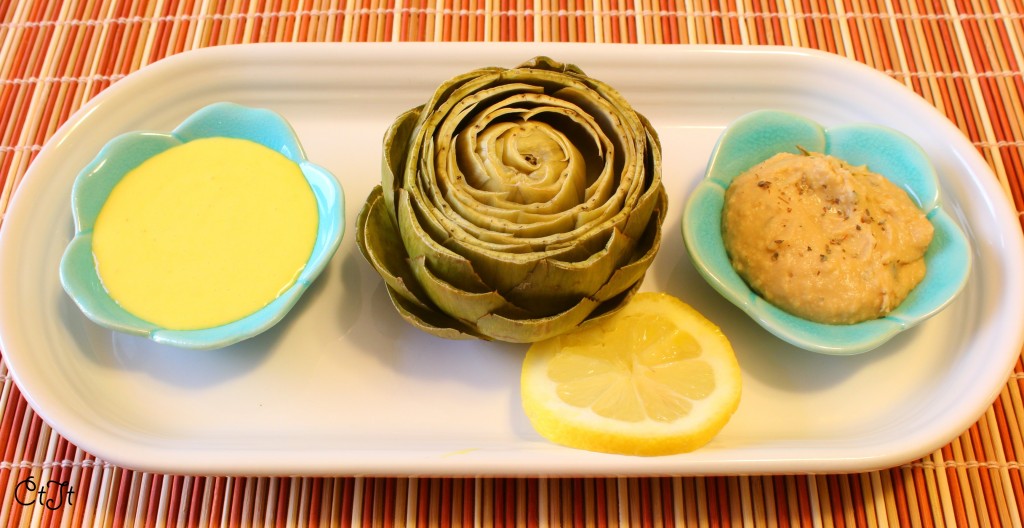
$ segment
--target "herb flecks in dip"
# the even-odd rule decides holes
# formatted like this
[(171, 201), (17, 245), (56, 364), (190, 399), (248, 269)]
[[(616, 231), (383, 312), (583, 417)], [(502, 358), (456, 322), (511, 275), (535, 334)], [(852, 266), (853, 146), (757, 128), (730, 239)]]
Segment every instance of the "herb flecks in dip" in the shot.
[(737, 177), (726, 191), (722, 220), (722, 236), (733, 267), (751, 288), (772, 304), (799, 317), (827, 324), (851, 324), (884, 316), (900, 304), (925, 275), (924, 255), (933, 237), (933, 226), (905, 191), (882, 176), (827, 155), (815, 153), (795, 154), (781, 152)]

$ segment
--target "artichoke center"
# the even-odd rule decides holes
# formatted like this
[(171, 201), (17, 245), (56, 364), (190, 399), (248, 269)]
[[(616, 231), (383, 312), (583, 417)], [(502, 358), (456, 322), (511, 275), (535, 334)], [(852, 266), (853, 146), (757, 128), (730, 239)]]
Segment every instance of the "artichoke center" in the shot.
[(492, 138), (492, 141), (481, 141), (476, 147), (478, 160), (486, 160), (493, 165), (480, 172), (486, 174), (487, 178), (468, 178), (469, 183), (478, 189), (499, 193), (509, 202), (524, 204), (548, 202), (567, 186), (578, 190), (569, 194), (562, 208), (567, 209), (578, 204), (586, 185), (586, 165), (580, 152), (563, 133), (543, 122), (525, 120), (512, 124), (504, 123), (495, 129), (496, 134), (481, 133), (481, 138)]
[(543, 175), (538, 171), (549, 170), (560, 174), (568, 164), (568, 155), (559, 143), (556, 138), (551, 137), (548, 130), (538, 130), (538, 127), (521, 125), (507, 131), (499, 137), (498, 142), (503, 149), (503, 161), (505, 165), (515, 171), (514, 179), (528, 181), (540, 179)]

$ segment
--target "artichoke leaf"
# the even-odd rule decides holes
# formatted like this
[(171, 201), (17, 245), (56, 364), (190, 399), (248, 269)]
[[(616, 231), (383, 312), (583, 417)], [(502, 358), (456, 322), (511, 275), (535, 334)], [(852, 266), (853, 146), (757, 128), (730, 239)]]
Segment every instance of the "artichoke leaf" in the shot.
[(445, 245), (451, 251), (468, 259), (478, 277), (499, 292), (506, 292), (522, 284), (533, 271), (536, 265), (546, 259), (557, 259), (567, 261), (584, 260), (607, 244), (608, 238), (611, 234), (611, 229), (596, 230), (571, 244), (566, 244), (556, 248), (532, 252), (515, 253), (490, 250), (470, 241), (454, 238), (449, 239)]
[(599, 85), (595, 84), (594, 80), (584, 75), (575, 75), (563, 69), (526, 68), (506, 69), (501, 75), (502, 81), (506, 83), (526, 83), (545, 87), (545, 93), (552, 94), (563, 88), (569, 87), (592, 92), (595, 98), (603, 98)]
[(492, 215), (488, 215), (482, 212), (479, 207), (474, 208), (452, 197), (449, 201), (457, 214), (473, 224), (465, 227), (468, 234), (482, 243), (495, 244), (495, 248), (509, 246), (527, 246), (532, 250), (537, 250), (536, 244), (531, 243), (531, 239), (538, 239), (546, 237), (553, 233), (564, 232), (574, 227), (575, 221), (571, 215), (556, 215), (532, 222), (522, 223)]
[(575, 83), (564, 86), (551, 95), (558, 98), (578, 105), (589, 114), (594, 115), (604, 130), (614, 130), (622, 132), (613, 137), (623, 138), (622, 144), (630, 144), (641, 127), (637, 127), (636, 113), (629, 109), (625, 101), (617, 91), (606, 86), (587, 85), (586, 83)]
[(565, 262), (576, 262), (586, 260), (602, 250), (607, 244), (616, 225), (610, 222), (595, 227), (574, 240), (546, 246), (542, 249), (547, 257)]
[(424, 308), (418, 304), (410, 303), (407, 299), (393, 291), (390, 287), (387, 287), (389, 298), (402, 318), (414, 327), (434, 336), (446, 339), (458, 340), (477, 339), (491, 340), (491, 338), (480, 333), (454, 319), (434, 310)]
[(383, 143), (382, 178), (382, 186), (385, 191), (384, 196), (390, 216), (395, 217), (394, 191), (400, 186), (409, 155), (407, 148), (408, 144), (416, 129), (416, 125), (423, 107), (421, 106), (409, 110), (399, 116), (386, 132)]
[(493, 82), (506, 69), (498, 67), (483, 67), (461, 74), (447, 80), (437, 88), (431, 98), (424, 106), (432, 113), (439, 108), (446, 112), (448, 108), (463, 98), (458, 96), (457, 92), (472, 93)]
[[(437, 89), (428, 103), (415, 109), (418, 113), (413, 133), (402, 141), (395, 140), (386, 150), (399, 149), (403, 147), (408, 156), (406, 163), (399, 168), (392, 164), (396, 176), (401, 176), (396, 187), (413, 187), (419, 185), (418, 181), (423, 180), (428, 186), (433, 178), (434, 171), (430, 164), (433, 159), (433, 145), (424, 145), (432, 138), (432, 134), (453, 106), (470, 94), (493, 82), (504, 69), (498, 68), (482, 68), (455, 77), (444, 83)], [(419, 164), (407, 163), (418, 158)]]
[(438, 121), (438, 125), (433, 128), (433, 136), (440, 138), (451, 138), (470, 126), (466, 123), (472, 123), (481, 130), (486, 123), (480, 123), (474, 116), (487, 111), (480, 108), (491, 109), (495, 108), (513, 110), (517, 110), (512, 104), (516, 101), (543, 93), (543, 88), (527, 83), (507, 83), (481, 89), (451, 103), (444, 111), (444, 115)]
[[(453, 211), (448, 202), (435, 194), (424, 194), (424, 186), (429, 187), (429, 181), (422, 176), (417, 178), (412, 178), (409, 186), (401, 191), (408, 191), (408, 201), (416, 211), (408, 211), (408, 220), (417, 226), (420, 231), (414, 238), (403, 230), (403, 236), (411, 254), (415, 253), (409, 244), (420, 245), (433, 243), (439, 247), (448, 245), (453, 238), (459, 238), (476, 243), (477, 239), (463, 229), (459, 222), (455, 221), (459, 217)], [(493, 244), (492, 248), (498, 252), (523, 253), (531, 250), (529, 244), (515, 241), (509, 244)], [(424, 147), (427, 152), (423, 158), (431, 158), (433, 141), (428, 141)], [(430, 172), (432, 168), (421, 160), (421, 175)], [(421, 235), (427, 235), (431, 240), (416, 241)], [(474, 227), (463, 219), (461, 223), (474, 230)]]
[[(451, 152), (447, 161), (449, 169), (457, 175), (464, 175), (465, 186), (456, 184), (455, 189), (476, 190), (481, 191), (481, 197), (500, 197), (507, 202), (508, 189), (501, 185), (501, 180), (504, 175), (499, 173), (508, 169), (499, 162), (500, 156), (496, 148), (489, 148), (488, 143), (494, 141), (493, 136), (497, 136), (516, 126), (512, 121), (492, 125), (485, 130), (481, 139), (476, 132), (476, 126), (471, 127), (459, 134), (455, 139), (455, 147)], [(482, 139), (484, 146), (479, 148), (478, 144)]]
[[(421, 116), (419, 126), (419, 132), (410, 145), (412, 152), (418, 152), (425, 136), (434, 134), (439, 128), (440, 124), (447, 119), (453, 110), (460, 102), (489, 87), (502, 84), (504, 76), (504, 70), (498, 69), (482, 69), (477, 71), (482, 73), (474, 78), (465, 79), (468, 75), (460, 76), (456, 82), (443, 85), (437, 90), (432, 98), (425, 106), (424, 112)], [(531, 83), (524, 83), (527, 87)]]
[[(610, 220), (597, 225), (587, 226), (563, 233), (559, 236), (553, 236), (534, 239), (514, 239), (520, 246), (493, 244), (457, 230), (448, 239), (444, 245), (456, 253), (463, 255), (472, 261), (500, 258), (519, 261), (531, 261), (546, 258), (552, 258), (571, 262), (586, 259), (605, 246), (611, 234), (611, 229), (616, 226), (617, 222)], [(617, 219), (619, 224), (625, 219), (625, 215)], [(572, 221), (571, 216), (566, 214), (569, 218), (568, 222)]]
[(612, 298), (630, 287), (635, 283), (642, 281), (660, 247), (663, 211), (657, 210), (652, 215), (649, 223), (635, 250), (635, 259), (615, 270), (610, 279), (595, 293), (594, 298), (602, 301)]
[[(605, 245), (613, 227), (624, 223), (633, 218), (641, 219), (624, 226), (623, 231), (629, 238), (638, 239), (647, 225), (640, 221), (666, 199), (663, 187), (659, 185), (647, 191), (636, 210), (620, 210), (615, 217), (596, 226), (584, 226), (554, 237), (520, 241), (524, 244), (529, 243), (532, 249), (519, 246), (510, 252), (510, 246), (495, 246), (463, 232), (451, 224), (437, 226), (437, 232), (450, 238), (443, 244), (453, 252), (464, 256), (473, 263), (474, 268), (485, 283), (496, 284), (491, 280), (500, 280), (499, 292), (516, 285), (509, 283), (521, 278), (518, 273), (511, 275), (502, 275), (509, 265), (516, 262), (531, 263), (544, 258), (554, 258), (567, 261), (584, 260)], [(494, 279), (488, 261), (500, 260), (499, 268), (494, 269)]]
[(486, 231), (463, 219), (456, 221), (459, 217), (458, 212), (443, 198), (433, 201), (413, 198), (417, 196), (421, 196), (420, 189), (415, 187), (408, 190), (409, 199), (412, 217), (425, 235), (439, 245), (451, 247), (453, 239), (460, 239), (467, 242), (471, 245), (481, 245), (500, 253), (523, 253), (532, 251), (532, 246), (526, 241), (517, 239), (513, 237), (494, 237), (489, 240), (478, 238), (477, 234)]
[(448, 220), (446, 226), (440, 228), (444, 230), (459, 231), (463, 232), (470, 238), (478, 240), (483, 245), (498, 251), (510, 246), (521, 246), (532, 251), (550, 244), (551, 238), (565, 238), (567, 233), (575, 229), (576, 221), (572, 214), (566, 213), (555, 215), (533, 215), (512, 211), (504, 211), (500, 214), (490, 214), (480, 204), (468, 204), (449, 194), (445, 197), (457, 216)]
[(636, 293), (640, 290), (644, 281), (640, 279), (624, 291), (608, 299), (601, 302), (591, 313), (581, 325), (587, 325), (593, 322), (596, 323), (612, 315), (624, 306), (632, 297)]
[(583, 77), (587, 77), (585, 73), (578, 66), (557, 61), (547, 56), (537, 56), (520, 64), (517, 68), (554, 71), (569, 74), (574, 74)]
[(357, 218), (356, 243), (364, 257), (378, 273), (393, 293), (402, 297), (411, 303), (427, 309), (430, 302), (426, 293), (419, 284), (410, 267), (398, 233), (384, 203), (382, 187), (378, 186), (371, 192)]
[(543, 259), (543, 254), (531, 253), (519, 253), (493, 252), (482, 250), (478, 247), (452, 238), (447, 245), (452, 251), (464, 256), (468, 261), (477, 276), (492, 289), (499, 292), (504, 292), (523, 282), (539, 261)]
[(431, 272), (429, 264), (424, 256), (420, 256), (410, 262), (413, 272), (422, 285), (431, 301), (443, 312), (457, 319), (472, 322), (489, 313), (496, 311), (506, 303), (505, 299), (495, 291), (480, 293), (469, 292), (462, 290), (443, 280)]
[(432, 225), (431, 231), (436, 234), (442, 233), (460, 245), (470, 246), (473, 251), (493, 253), (511, 252), (522, 253), (555, 250), (560, 250), (567, 244), (575, 244), (577, 240), (587, 238), (594, 232), (605, 230), (614, 223), (623, 221), (627, 216), (620, 203), (610, 201), (597, 207), (593, 214), (598, 216), (588, 223), (580, 224), (580, 216), (587, 213), (565, 212), (556, 222), (574, 224), (572, 228), (537, 238), (517, 237), (505, 239), (500, 237), (488, 239), (484, 238), (483, 229), (464, 220), (460, 221), (446, 214), (450, 207), (446, 202), (443, 207), (446, 211), (438, 213), (436, 208), (432, 211), (421, 210)]
[(497, 314), (490, 314), (479, 319), (476, 323), (477, 328), (484, 334), (499, 340), (516, 343), (524, 343), (543, 340), (563, 333), (579, 325), (595, 308), (599, 303), (591, 298), (582, 298), (579, 303), (567, 310), (557, 314), (545, 317), (525, 319), (513, 319)]
[[(452, 220), (458, 218), (447, 201), (435, 194), (424, 194), (423, 186), (432, 190), (427, 175), (432, 173), (432, 169), (427, 162), (421, 159), (419, 177), (410, 178), (409, 184), (400, 192), (408, 192), (408, 202), (412, 205), (414, 216), (409, 216), (423, 232), (416, 235), (427, 235), (437, 246), (448, 245), (447, 241), (454, 237), (473, 239), (473, 235), (467, 235), (458, 222)], [(516, 241), (508, 244), (493, 244), (494, 251), (520, 253), (530, 250), (530, 245)], [(428, 140), (424, 146), (426, 153), (423, 158), (429, 159), (433, 153), (433, 140)], [(407, 247), (412, 255), (414, 253), (407, 240)], [(419, 241), (412, 241), (413, 244), (419, 245)], [(424, 239), (423, 243), (430, 243)]]
[[(605, 116), (603, 125), (588, 114), (587, 108), (599, 108), (602, 114), (616, 114), (615, 108), (603, 101), (601, 92), (591, 89), (577, 78), (555, 72), (507, 70), (500, 75), (500, 80), (507, 83), (533, 85), (544, 84), (553, 88), (557, 94), (571, 86), (573, 94), (584, 94), (575, 96), (575, 100), (567, 100), (560, 97), (553, 97), (549, 94), (534, 96), (530, 94), (520, 94), (508, 101), (502, 101), (502, 105), (513, 104), (543, 103), (544, 108), (536, 110), (534, 112), (548, 111), (546, 107), (556, 107), (570, 109), (578, 116), (586, 121), (585, 130), (602, 131), (608, 130), (616, 132), (611, 136), (617, 144), (622, 142), (616, 138), (624, 128), (617, 125), (609, 127), (608, 123), (615, 123), (619, 118)], [(443, 107), (438, 109), (438, 113), (448, 113), (447, 109)]]
[(553, 313), (575, 303), (582, 297), (595, 294), (606, 284), (615, 270), (625, 262), (631, 260), (630, 252), (636, 243), (614, 228), (606, 246), (602, 250), (593, 254), (587, 259), (574, 262), (566, 262), (551, 258), (541, 260), (518, 286), (502, 293), (510, 302), (538, 314)]
[(398, 206), (399, 230), (403, 245), (411, 259), (424, 256), (437, 276), (463, 291), (479, 293), (485, 293), (492, 290), (479, 276), (468, 259), (452, 251), (435, 241), (424, 231), (412, 209), (409, 193), (401, 189), (398, 194)]
[[(475, 189), (470, 192), (455, 186), (451, 186), (444, 191), (443, 198), (459, 216), (466, 219), (474, 225), (489, 230), (494, 230), (497, 224), (485, 219), (492, 218), (500, 221), (501, 225), (508, 226), (502, 230), (508, 233), (516, 233), (520, 229), (527, 229), (534, 230), (543, 225), (566, 225), (571, 227), (575, 222), (564, 221), (565, 211), (556, 211), (551, 214), (540, 212), (530, 212), (522, 208), (517, 207), (505, 200), (504, 193), (483, 192)], [(571, 188), (566, 191), (571, 193)]]
[[(371, 193), (357, 219), (357, 244), (366, 259), (382, 277), (391, 300), (402, 317), (414, 326), (435, 336), (451, 339), (485, 338), (465, 324), (437, 310), (429, 295), (417, 280), (419, 278), (408, 260), (383, 202), (382, 191), (378, 185)], [(422, 264), (422, 259), (414, 264)]]
[(578, 77), (551, 72), (523, 71), (510, 70), (507, 74), (507, 80), (517, 82), (531, 82), (530, 79), (550, 82), (555, 89), (550, 92), (550, 96), (567, 104), (577, 105), (585, 115), (592, 116), (597, 124), (596, 129), (616, 132), (609, 137), (617, 144), (627, 146), (635, 143), (638, 127), (630, 125), (637, 121), (633, 118), (637, 115), (617, 91), (601, 82), (590, 79), (584, 80)]
[(627, 211), (625, 217), (622, 222), (624, 233), (634, 239), (639, 238), (647, 227), (654, 211), (660, 211), (663, 215), (667, 207), (667, 194), (660, 180), (657, 185), (650, 188), (631, 209)]

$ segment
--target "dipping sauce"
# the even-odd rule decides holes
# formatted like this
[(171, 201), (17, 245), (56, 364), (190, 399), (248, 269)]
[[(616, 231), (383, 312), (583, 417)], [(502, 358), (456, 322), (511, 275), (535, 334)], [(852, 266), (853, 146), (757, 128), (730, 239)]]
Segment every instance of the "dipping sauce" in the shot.
[(827, 155), (815, 153), (795, 154), (779, 153), (736, 178), (726, 191), (722, 222), (723, 239), (732, 264), (740, 276), (767, 301), (799, 317), (827, 324), (851, 324), (883, 316), (898, 306), (925, 275), (924, 255), (933, 237), (933, 226), (905, 191), (882, 176)]
[(93, 231), (93, 251), (99, 276), (111, 297), (129, 313), (167, 329), (186, 330), (209, 328), (236, 321), (266, 306), (293, 284), (311, 255), (319, 226), (315, 196), (297, 164), (274, 150), (248, 140), (218, 137), (189, 141), (150, 158), (127, 174), (115, 187), (100, 212)]

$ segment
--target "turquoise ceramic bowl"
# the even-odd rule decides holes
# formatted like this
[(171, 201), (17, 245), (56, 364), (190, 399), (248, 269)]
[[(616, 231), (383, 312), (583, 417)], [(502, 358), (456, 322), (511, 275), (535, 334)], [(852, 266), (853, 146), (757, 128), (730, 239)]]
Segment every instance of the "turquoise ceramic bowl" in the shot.
[[(60, 280), (65, 290), (87, 317), (101, 326), (120, 332), (145, 336), (157, 342), (185, 348), (202, 349), (220, 348), (254, 336), (270, 328), (284, 317), (326, 265), (338, 248), (344, 231), (344, 201), (342, 187), (328, 171), (308, 161), (291, 126), (280, 115), (268, 110), (251, 108), (230, 103), (216, 103), (201, 109), (189, 117), (170, 133), (132, 132), (116, 137), (105, 145), (94, 159), (77, 176), (72, 189), (72, 209), (76, 234), (67, 247), (60, 263)], [(279, 152), (299, 165), (315, 196), (319, 217), (318, 232), (311, 256), (295, 283), (265, 307), (242, 319), (218, 327), (185, 331), (165, 329), (136, 317), (121, 308), (107, 293), (98, 276), (92, 251), (92, 228), (101, 209), (115, 185), (130, 171), (152, 156), (182, 143), (207, 137), (229, 137), (251, 140)]]
[[(685, 245), (697, 270), (712, 287), (770, 332), (793, 345), (815, 352), (838, 355), (857, 354), (876, 348), (901, 332), (936, 314), (951, 302), (965, 285), (971, 268), (971, 252), (967, 238), (954, 220), (941, 208), (939, 186), (935, 170), (921, 147), (901, 133), (878, 125), (862, 124), (825, 128), (813, 121), (791, 113), (765, 110), (744, 115), (727, 127), (713, 150), (705, 177), (690, 196), (683, 213), (682, 228)], [(726, 189), (734, 178), (751, 167), (779, 152), (799, 153), (797, 144), (808, 150), (826, 153), (885, 176), (906, 190), (926, 214), (935, 229), (934, 238), (925, 256), (927, 270), (925, 278), (899, 307), (885, 317), (852, 325), (827, 325), (796, 317), (767, 302), (748, 287), (731, 266), (721, 236), (721, 213)]]

